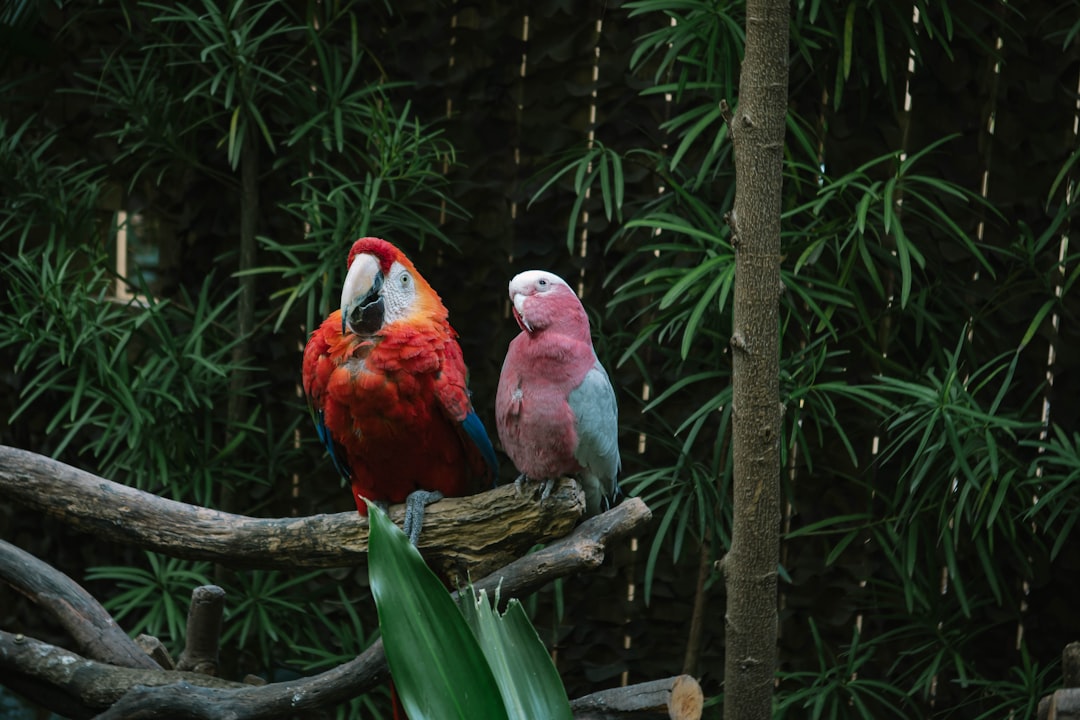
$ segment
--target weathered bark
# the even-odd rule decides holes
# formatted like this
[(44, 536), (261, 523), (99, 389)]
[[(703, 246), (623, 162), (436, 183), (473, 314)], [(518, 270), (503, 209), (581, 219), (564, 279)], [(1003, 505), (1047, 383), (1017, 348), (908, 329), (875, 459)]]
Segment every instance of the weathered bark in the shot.
[(702, 714), (704, 697), (698, 681), (689, 675), (680, 675), (673, 677), (601, 691), (573, 700), (571, 706), (576, 720), (626, 720), (630, 718), (645, 720), (649, 718), (677, 720), (699, 720)]
[(736, 198), (730, 221), (736, 257), (734, 297), (733, 360), (733, 456), (734, 516), (731, 548), (724, 561), (727, 590), (724, 720), (768, 720), (771, 716), (772, 689), (777, 659), (777, 565), (779, 557), (779, 523), (780, 433), (778, 308), (780, 292), (780, 226), (783, 146), (786, 114), (789, 0), (748, 0), (746, 7), (746, 50), (740, 76), (738, 107), (730, 121), (736, 168)]
[(118, 666), (132, 668), (159, 669), (158, 664), (145, 653), (116, 623), (107, 611), (87, 592), (68, 576), (30, 554), (0, 539), (0, 579), (28, 598), (56, 620), (70, 636), (81, 653), (92, 659)]
[[(348, 566), (366, 564), (368, 526), (366, 519), (353, 512), (297, 518), (265, 519), (236, 515), (169, 500), (113, 482), (31, 452), (0, 445), (0, 497), (57, 518), (75, 528), (113, 542), (134, 545), (182, 558), (206, 560), (248, 568), (300, 568)], [(432, 568), (452, 578), (463, 578), (463, 570), (480, 577), (524, 554), (533, 545), (566, 535), (584, 513), (584, 495), (575, 481), (562, 479), (547, 499), (539, 502), (532, 495), (516, 493), (513, 484), (466, 498), (447, 498), (427, 508), (419, 548)], [(390, 517), (400, 525), (405, 507), (397, 504), (390, 509)]]
[[(130, 670), (108, 666), (32, 639), (0, 632), (0, 677), (39, 704), (77, 718), (100, 712), (100, 718), (182, 718), (231, 719), (289, 717), (337, 705), (387, 680), (384, 652), (380, 640), (354, 660), (321, 674), (291, 682), (252, 686), (231, 683), (204, 675), (153, 670)], [(559, 577), (595, 569), (603, 562), (609, 545), (641, 527), (652, 516), (645, 504), (635, 497), (581, 524), (569, 535), (515, 561), (474, 584), (493, 596), (498, 588), (501, 601), (533, 591)]]

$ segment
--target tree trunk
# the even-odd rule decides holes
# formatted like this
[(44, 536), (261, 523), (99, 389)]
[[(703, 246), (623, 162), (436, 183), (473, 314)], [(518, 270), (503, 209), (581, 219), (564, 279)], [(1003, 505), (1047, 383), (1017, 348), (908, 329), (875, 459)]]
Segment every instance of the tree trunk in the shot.
[[(232, 372), (227, 408), (228, 434), (225, 439), (226, 444), (231, 440), (236, 428), (247, 419), (248, 405), (246, 394), (249, 381), (249, 373), (246, 367), (252, 363), (251, 338), (255, 325), (255, 275), (242, 274), (239, 279), (240, 294), (237, 307), (237, 333), (240, 341), (233, 347), (232, 362), (236, 366)], [(257, 259), (257, 245), (256, 238), (259, 213), (259, 147), (257, 139), (257, 129), (252, 122), (244, 139), (239, 160), (240, 172), (240, 215), (238, 272), (243, 273), (254, 269)], [(235, 489), (228, 483), (222, 483), (219, 497), (220, 509), (226, 512), (236, 512)]]
[(772, 693), (777, 657), (777, 566), (779, 554), (779, 519), (780, 436), (779, 365), (780, 227), (783, 145), (786, 112), (789, 0), (747, 0), (746, 52), (741, 71), (738, 107), (730, 123), (736, 162), (736, 193), (734, 210), (729, 218), (736, 255), (733, 349), (733, 408), (734, 516), (731, 548), (724, 561), (727, 590), (724, 720), (768, 720), (771, 716)]

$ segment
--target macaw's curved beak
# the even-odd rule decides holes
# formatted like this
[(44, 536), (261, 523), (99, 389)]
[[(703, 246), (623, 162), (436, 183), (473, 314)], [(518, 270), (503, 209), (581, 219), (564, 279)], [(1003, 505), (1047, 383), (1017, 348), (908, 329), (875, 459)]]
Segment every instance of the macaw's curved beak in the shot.
[(375, 258), (369, 255), (358, 255), (349, 270), (343, 288), (341, 303), (342, 327), (343, 336), (348, 330), (359, 335), (370, 335), (381, 328), (385, 317), (385, 306), (381, 291), (385, 280)]

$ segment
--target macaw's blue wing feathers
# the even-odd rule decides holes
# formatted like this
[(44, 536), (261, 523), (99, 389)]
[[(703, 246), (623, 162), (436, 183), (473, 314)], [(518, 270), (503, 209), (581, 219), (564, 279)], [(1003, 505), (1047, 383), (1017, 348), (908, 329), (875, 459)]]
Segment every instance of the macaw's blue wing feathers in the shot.
[(467, 435), (479, 450), (491, 474), (493, 487), (498, 473), (498, 461), (492, 444), (483, 423), (474, 411), (469, 411), (462, 421), (461, 425)]
[(334, 442), (326, 425), (323, 411), (319, 410), (317, 413), (313, 412), (313, 418), (319, 439), (327, 450), (330, 458), (335, 468), (341, 476), (347, 481), (351, 481), (351, 473), (342, 459), (342, 454), (338, 445)]

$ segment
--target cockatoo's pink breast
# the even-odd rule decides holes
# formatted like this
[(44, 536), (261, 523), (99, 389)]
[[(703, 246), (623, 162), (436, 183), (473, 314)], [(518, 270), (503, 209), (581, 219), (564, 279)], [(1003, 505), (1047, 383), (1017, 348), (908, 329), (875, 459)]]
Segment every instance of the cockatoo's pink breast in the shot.
[(545, 337), (547, 332), (534, 337), (524, 332), (511, 341), (496, 397), (496, 420), (499, 434), (505, 450), (519, 471), (531, 478), (555, 478), (580, 471), (581, 467), (574, 456), (578, 441), (575, 425), (576, 418), (568, 402), (569, 394), (581, 381), (588, 369), (583, 363), (573, 361), (573, 353), (565, 351), (568, 340)]

